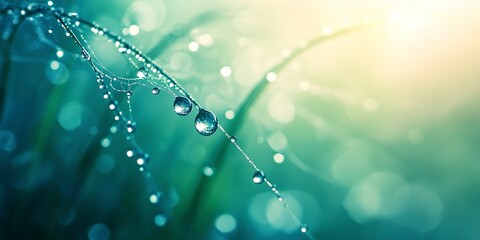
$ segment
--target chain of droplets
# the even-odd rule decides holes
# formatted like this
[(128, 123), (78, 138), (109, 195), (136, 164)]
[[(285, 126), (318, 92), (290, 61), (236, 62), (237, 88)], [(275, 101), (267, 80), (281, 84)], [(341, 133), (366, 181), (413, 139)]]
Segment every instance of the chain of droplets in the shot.
[[(147, 79), (147, 84), (139, 83), (145, 86), (153, 86), (151, 94), (158, 94), (161, 88), (175, 96), (174, 105), (174, 111), (179, 115), (184, 116), (189, 114), (194, 106), (199, 110), (194, 122), (195, 129), (202, 135), (210, 136), (219, 128), (255, 170), (252, 179), (255, 184), (266, 183), (272, 192), (298, 225), (300, 232), (310, 239), (315, 239), (305, 224), (294, 214), (275, 184), (270, 181), (264, 173), (245, 152), (237, 142), (237, 137), (230, 135), (219, 123), (214, 113), (204, 108), (171, 76), (149, 57), (145, 55), (137, 48), (124, 39), (97, 24), (82, 19), (75, 13), (68, 13), (60, 8), (54, 7), (50, 0), (47, 5), (39, 4), (29, 4), (25, 7), (16, 8), (8, 6), (1, 10), (1, 13), (15, 14), (15, 9), (23, 16), (31, 16), (37, 13), (42, 14), (49, 14), (55, 17), (64, 30), (67, 37), (71, 37), (80, 48), (82, 58), (89, 62), (96, 76), (99, 87), (104, 93), (103, 98), (108, 101), (108, 108), (115, 113), (114, 119), (119, 122), (125, 127), (126, 137), (132, 148), (126, 151), (126, 155), (131, 158), (135, 158), (140, 171), (149, 181), (150, 185), (158, 189), (157, 185), (151, 177), (151, 173), (147, 167), (151, 157), (139, 146), (135, 139), (136, 125), (132, 118), (130, 100), (132, 84), (138, 84), (139, 80)], [(109, 42), (113, 42), (120, 53), (127, 54), (135, 57), (136, 61), (144, 66), (138, 68), (137, 78), (120, 78), (112, 74), (98, 62), (92, 51), (81, 34), (76, 35), (72, 29), (83, 24), (90, 27), (91, 31), (100, 36), (105, 36)], [(126, 92), (129, 106), (129, 117), (120, 110), (119, 104), (108, 88)], [(151, 203), (157, 203), (161, 194), (157, 191), (150, 196)], [(113, 85), (117, 81), (121, 85), (126, 84), (128, 88), (115, 89)], [(129, 56), (129, 61), (136, 67), (135, 61)], [(109, 86), (105, 82), (106, 77), (110, 82)], [(151, 76), (150, 72), (159, 76), (157, 77)]]

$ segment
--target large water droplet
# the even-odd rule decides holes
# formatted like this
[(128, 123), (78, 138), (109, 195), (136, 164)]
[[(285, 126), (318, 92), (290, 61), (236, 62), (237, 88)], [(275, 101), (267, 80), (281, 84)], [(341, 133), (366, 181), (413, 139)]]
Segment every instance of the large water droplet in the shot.
[(265, 178), (265, 174), (261, 171), (258, 171), (254, 173), (253, 178), (253, 182), (256, 184), (260, 184), (264, 182)]
[(187, 98), (179, 96), (176, 96), (174, 102), (174, 111), (179, 115), (183, 116), (187, 115), (191, 112), (192, 108), (192, 102)]
[(138, 70), (137, 75), (137, 77), (141, 79), (146, 78), (148, 75), (148, 69), (144, 67), (142, 67)]
[(195, 120), (194, 124), (195, 128), (201, 135), (208, 136), (212, 135), (217, 129), (218, 123), (218, 121), (216, 117), (213, 113), (209, 111), (204, 109), (200, 109), (199, 112), (196, 117)]

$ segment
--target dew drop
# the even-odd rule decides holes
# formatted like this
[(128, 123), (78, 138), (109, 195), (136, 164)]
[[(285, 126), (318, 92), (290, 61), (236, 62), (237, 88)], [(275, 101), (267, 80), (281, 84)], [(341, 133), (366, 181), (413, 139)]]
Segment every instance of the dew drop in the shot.
[(129, 148), (126, 152), (127, 157), (133, 157), (134, 153), (134, 151), (130, 149)]
[(82, 50), (82, 58), (88, 61), (92, 60), (91, 59), (91, 56), (90, 55), (86, 50)]
[(308, 231), (308, 227), (306, 225), (302, 225), (300, 228), (300, 230), (302, 233), (306, 233)]
[(151, 91), (153, 95), (156, 95), (160, 93), (160, 91), (158, 87), (156, 87), (152, 88), (152, 91)]
[(134, 93), (130, 90), (129, 90), (126, 92), (127, 96), (132, 96), (133, 94)]
[(149, 154), (144, 154), (139, 157), (138, 157), (136, 161), (137, 165), (142, 166), (140, 167), (147, 165), (149, 163), (150, 159), (148, 155)]
[(123, 47), (119, 47), (118, 50), (120, 53), (126, 53), (127, 52), (127, 48)]
[(179, 96), (176, 96), (173, 104), (174, 110), (178, 115), (183, 116), (187, 115), (191, 112), (192, 108), (192, 103), (188, 98)]
[(260, 184), (264, 182), (265, 178), (265, 174), (261, 171), (258, 171), (254, 173), (253, 178), (253, 182), (256, 184)]
[(229, 138), (232, 143), (235, 143), (237, 141), (237, 137), (233, 136), (232, 136)]
[(153, 204), (154, 204), (158, 203), (162, 195), (161, 192), (155, 191), (157, 192), (152, 193), (149, 198), (150, 202)]
[(214, 169), (210, 167), (206, 166), (208, 167), (204, 167), (203, 170), (204, 175), (208, 177), (212, 176), (214, 173)]
[(142, 67), (138, 70), (137, 75), (137, 77), (141, 79), (143, 79), (147, 77), (148, 75), (148, 69), (144, 67)]
[(217, 129), (218, 123), (218, 121), (216, 117), (213, 113), (209, 111), (204, 109), (200, 109), (195, 119), (194, 125), (197, 132), (201, 134), (201, 135), (208, 136), (212, 135)]
[(133, 122), (129, 121), (127, 123), (126, 131), (129, 133), (134, 133), (136, 131), (136, 127), (134, 126), (137, 125)]

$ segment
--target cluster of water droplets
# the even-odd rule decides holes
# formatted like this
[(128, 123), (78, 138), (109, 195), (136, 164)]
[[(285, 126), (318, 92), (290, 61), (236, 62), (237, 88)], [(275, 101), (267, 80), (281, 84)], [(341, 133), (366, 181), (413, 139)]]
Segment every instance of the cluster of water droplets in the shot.
[[(72, 38), (80, 48), (79, 56), (90, 64), (95, 74), (99, 88), (103, 93), (103, 97), (107, 102), (108, 109), (114, 113), (114, 120), (118, 122), (118, 126), (123, 126), (127, 141), (131, 143), (131, 148), (125, 151), (127, 157), (134, 160), (139, 170), (151, 183), (153, 189), (160, 189), (152, 180), (148, 165), (151, 160), (149, 154), (142, 150), (134, 138), (137, 127), (132, 115), (132, 108), (129, 100), (133, 93), (132, 89), (134, 85), (150, 87), (153, 95), (159, 94), (163, 91), (173, 96), (173, 111), (180, 116), (185, 116), (191, 113), (194, 107), (199, 109), (194, 121), (194, 127), (197, 132), (205, 137), (214, 134), (219, 127), (227, 138), (240, 152), (255, 170), (252, 179), (253, 183), (258, 184), (266, 183), (277, 198), (291, 214), (292, 218), (299, 224), (299, 230), (311, 239), (314, 239), (308, 229), (292, 212), (277, 188), (256, 165), (237, 143), (237, 137), (229, 135), (218, 122), (216, 115), (199, 104), (193, 98), (178, 82), (141, 51), (121, 37), (94, 23), (80, 19), (76, 13), (66, 13), (61, 9), (53, 7), (53, 3), (49, 1), (47, 5), (32, 4), (20, 11), (22, 15), (34, 14), (35, 11), (44, 14), (49, 14), (56, 18), (60, 25), (65, 31), (65, 36)], [(113, 43), (120, 54), (127, 56), (129, 60), (137, 69), (134, 77), (119, 77), (112, 74), (102, 65), (89, 46), (87, 40), (80, 34), (73, 30), (81, 26), (87, 26), (91, 32), (99, 36), (103, 36), (109, 42)], [(118, 101), (111, 92), (112, 90), (123, 92), (127, 95), (128, 110), (126, 114), (122, 111)], [(162, 191), (154, 190), (149, 197), (151, 204), (157, 204), (164, 197)], [(167, 217), (160, 213), (155, 219), (155, 223), (159, 226), (165, 225)], [(214, 175), (214, 168), (206, 167), (202, 170), (206, 176)], [(273, 81), (277, 78), (273, 72), (266, 75), (268, 81)], [(117, 133), (117, 126), (111, 127), (111, 133)], [(48, 29), (50, 35), (52, 30)], [(101, 144), (105, 146), (110, 144)]]

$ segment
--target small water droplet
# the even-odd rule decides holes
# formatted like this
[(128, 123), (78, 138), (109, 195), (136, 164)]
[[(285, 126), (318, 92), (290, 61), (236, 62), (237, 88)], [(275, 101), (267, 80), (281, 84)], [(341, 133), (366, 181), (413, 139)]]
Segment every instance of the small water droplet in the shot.
[(142, 67), (138, 70), (137, 75), (137, 77), (141, 79), (143, 79), (147, 77), (148, 75), (148, 69), (144, 67)]
[(105, 148), (109, 147), (111, 143), (111, 142), (110, 138), (106, 137), (105, 139), (104, 137), (101, 141), (101, 146)]
[(117, 126), (113, 126), (110, 128), (110, 132), (114, 134), (114, 132), (115, 134), (118, 130)]
[(216, 117), (213, 113), (209, 111), (204, 109), (200, 109), (199, 112), (196, 117), (194, 123), (195, 128), (200, 135), (208, 136), (212, 135), (217, 129), (218, 124), (218, 120)]
[(166, 216), (162, 214), (157, 214), (159, 215), (156, 215), (154, 219), (155, 225), (159, 226), (157, 227), (162, 227), (166, 225), (167, 221), (167, 220)]
[(123, 47), (119, 47), (118, 50), (121, 54), (122, 52), (122, 54), (127, 52), (127, 48)]
[(214, 173), (214, 169), (210, 167), (206, 166), (208, 167), (204, 167), (203, 170), (204, 175), (208, 177), (212, 176)]
[(234, 143), (237, 141), (237, 137), (233, 136), (231, 136), (230, 139), (231, 142)]
[(156, 87), (152, 88), (152, 91), (151, 91), (153, 95), (156, 95), (160, 93), (160, 91), (158, 87)]
[(129, 121), (127, 123), (126, 131), (129, 133), (134, 133), (136, 130), (136, 126), (134, 125), (137, 125), (133, 122)]
[(134, 93), (130, 90), (129, 90), (126, 92), (127, 96), (132, 96), (133, 94)]
[(187, 115), (191, 112), (192, 108), (192, 102), (187, 98), (179, 96), (176, 96), (173, 104), (174, 110), (178, 115), (183, 116)]
[(306, 233), (308, 231), (308, 227), (306, 225), (302, 225), (300, 228), (300, 230), (302, 233)]
[(133, 157), (134, 153), (134, 151), (130, 149), (129, 148), (126, 152), (127, 157)]
[(148, 155), (149, 154), (144, 153), (146, 154), (144, 154), (139, 157), (138, 157), (136, 161), (137, 165), (142, 166), (140, 167), (147, 165), (149, 163), (150, 159)]
[(149, 198), (150, 202), (153, 204), (154, 204), (158, 203), (162, 195), (161, 192), (155, 191), (157, 192), (152, 193)]
[(111, 110), (115, 110), (116, 108), (116, 104), (115, 103), (111, 103), (109, 106), (110, 111)]
[(88, 61), (92, 60), (91, 59), (91, 56), (90, 55), (86, 50), (82, 50), (82, 54), (81, 54), (83, 59), (87, 60)]
[(254, 173), (253, 178), (253, 182), (256, 184), (260, 184), (264, 182), (265, 178), (265, 176), (263, 172), (262, 171), (258, 171)]

